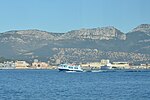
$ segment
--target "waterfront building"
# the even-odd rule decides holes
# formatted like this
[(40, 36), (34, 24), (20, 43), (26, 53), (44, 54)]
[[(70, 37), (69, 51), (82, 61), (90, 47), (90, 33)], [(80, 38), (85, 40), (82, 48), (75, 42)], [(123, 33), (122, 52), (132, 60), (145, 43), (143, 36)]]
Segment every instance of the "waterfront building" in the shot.
[(43, 62), (39, 62), (38, 60), (34, 60), (34, 62), (32, 64), (32, 68), (37, 69), (47, 69), (49, 65), (47, 63)]
[(100, 63), (102, 67), (103, 66), (109, 64), (110, 64), (110, 60), (106, 59), (102, 59)]
[(30, 65), (28, 65), (30, 64), (25, 61), (16, 61), (15, 63), (16, 69), (25, 69), (29, 68)]
[(150, 64), (140, 64), (140, 68), (143, 69), (150, 69)]
[(83, 69), (100, 69), (102, 65), (103, 66), (111, 63), (110, 62), (108, 59), (103, 59), (99, 62), (93, 62), (85, 64), (83, 64), (81, 65)]
[(81, 63), (81, 67), (84, 69), (99, 69), (100, 67), (100, 62), (90, 62), (92, 63), (82, 64)]
[(101, 62), (90, 62), (92, 63), (81, 64), (82, 68), (85, 69), (100, 69), (101, 65), (102, 65)]
[(130, 69), (131, 68), (128, 62), (113, 62), (112, 65), (112, 67), (120, 69)]
[(7, 61), (3, 63), (0, 63), (0, 69), (15, 69), (15, 63), (12, 61)]

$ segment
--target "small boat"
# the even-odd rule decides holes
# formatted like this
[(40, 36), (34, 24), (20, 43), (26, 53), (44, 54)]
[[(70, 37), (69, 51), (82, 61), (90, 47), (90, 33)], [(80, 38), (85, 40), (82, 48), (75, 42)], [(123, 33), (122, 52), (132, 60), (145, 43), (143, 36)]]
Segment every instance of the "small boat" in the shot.
[(101, 70), (108, 70), (112, 69), (112, 67), (110, 63), (107, 64), (103, 66), (101, 66)]
[(58, 66), (58, 70), (61, 71), (66, 71), (69, 72), (67, 71), (72, 72), (83, 72), (83, 71), (80, 66), (81, 65), (69, 64), (61, 64)]

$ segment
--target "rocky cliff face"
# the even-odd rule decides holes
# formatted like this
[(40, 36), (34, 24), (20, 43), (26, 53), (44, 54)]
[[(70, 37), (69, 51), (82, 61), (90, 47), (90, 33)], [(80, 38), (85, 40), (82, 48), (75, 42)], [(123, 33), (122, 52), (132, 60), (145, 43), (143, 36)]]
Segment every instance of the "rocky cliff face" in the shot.
[(150, 33), (150, 24), (142, 24), (138, 26), (131, 31), (133, 32), (141, 32)]
[(71, 39), (78, 39), (82, 40), (86, 39), (99, 40), (110, 40), (114, 39), (117, 40), (115, 39), (124, 40), (126, 39), (126, 35), (117, 29), (113, 27), (102, 27), (104, 28), (100, 28), (86, 29), (74, 30), (66, 33), (66, 34), (63, 35), (64, 38)]

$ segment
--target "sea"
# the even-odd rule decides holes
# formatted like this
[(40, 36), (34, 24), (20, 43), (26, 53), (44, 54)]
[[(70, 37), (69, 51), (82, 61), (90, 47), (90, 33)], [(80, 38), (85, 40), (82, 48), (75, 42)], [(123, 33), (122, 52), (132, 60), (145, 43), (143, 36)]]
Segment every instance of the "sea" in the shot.
[(60, 72), (56, 70), (0, 70), (0, 100), (150, 100), (150, 71), (122, 71), (90, 72), (71, 73), (65, 72)]

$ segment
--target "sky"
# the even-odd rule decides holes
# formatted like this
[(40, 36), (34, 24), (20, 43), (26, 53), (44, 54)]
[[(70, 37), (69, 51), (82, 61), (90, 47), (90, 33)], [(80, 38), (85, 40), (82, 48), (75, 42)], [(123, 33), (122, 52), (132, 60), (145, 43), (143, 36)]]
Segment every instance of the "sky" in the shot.
[(130, 31), (137, 26), (141, 24), (150, 24), (150, 0), (0, 0), (0, 32), (3, 32), (13, 30), (37, 29), (52, 32), (67, 32), (67, 31), (79, 29), (84, 28), (95, 28), (100, 27), (113, 26), (117, 28), (123, 32), (128, 32)]

